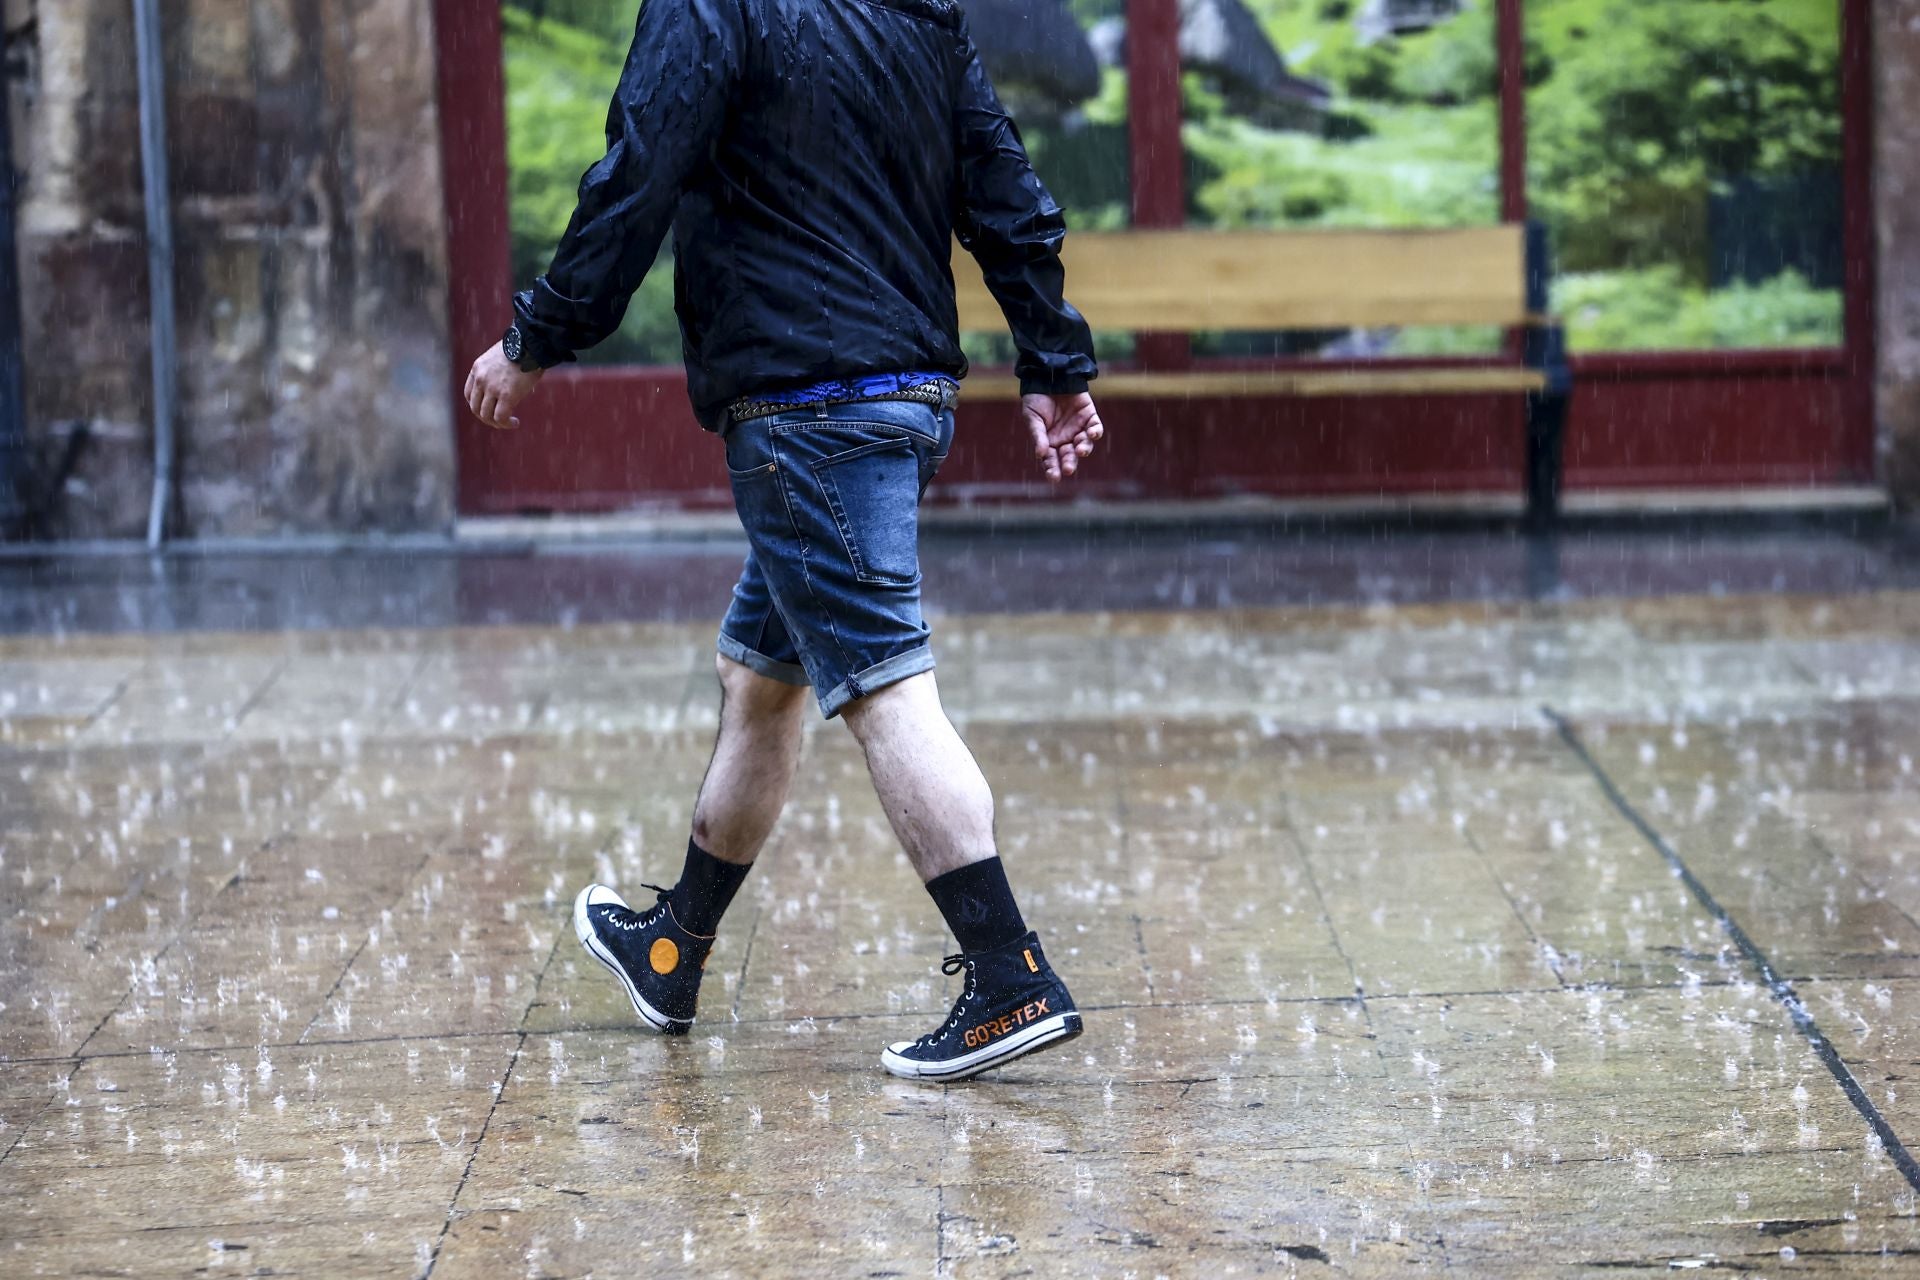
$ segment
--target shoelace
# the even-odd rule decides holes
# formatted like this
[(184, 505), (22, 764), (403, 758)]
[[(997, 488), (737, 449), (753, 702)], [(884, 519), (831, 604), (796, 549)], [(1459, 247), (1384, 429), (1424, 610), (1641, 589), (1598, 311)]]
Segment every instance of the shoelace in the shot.
[(948, 1021), (940, 1031), (922, 1037), (922, 1042), (931, 1043), (959, 1024), (962, 1009), (973, 994), (973, 971), (964, 954), (954, 954), (943, 958), (942, 973), (950, 977), (965, 967), (968, 971), (968, 981), (956, 1003)]
[[(641, 887), (655, 891), (657, 895), (655, 906), (656, 908), (669, 897), (670, 891), (657, 885), (643, 882)], [(622, 910), (637, 922), (649, 912), (635, 910), (631, 907), (621, 908), (614, 907), (608, 909), (616, 913)]]

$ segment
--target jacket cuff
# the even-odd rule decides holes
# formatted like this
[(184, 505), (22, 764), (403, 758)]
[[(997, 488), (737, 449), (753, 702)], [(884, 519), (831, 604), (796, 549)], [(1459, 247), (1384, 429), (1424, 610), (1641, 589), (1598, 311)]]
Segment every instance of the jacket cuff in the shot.
[(515, 295), (513, 308), (516, 322), (520, 326), (524, 347), (524, 354), (543, 370), (577, 360), (573, 351), (556, 339), (550, 326), (542, 322), (536, 314), (536, 298), (533, 289)]
[(1028, 376), (1021, 378), (1021, 395), (1039, 394), (1054, 396), (1066, 396), (1089, 392), (1091, 380), (1085, 376), (1074, 374), (1057, 374), (1050, 376)]

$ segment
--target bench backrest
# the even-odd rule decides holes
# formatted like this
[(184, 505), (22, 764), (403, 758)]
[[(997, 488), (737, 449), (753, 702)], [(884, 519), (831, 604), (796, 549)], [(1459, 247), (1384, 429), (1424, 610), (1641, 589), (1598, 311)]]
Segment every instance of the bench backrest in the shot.
[[(1067, 295), (1097, 329), (1175, 332), (1443, 325), (1522, 325), (1529, 317), (1527, 230), (1520, 224), (1429, 230), (1171, 231), (1074, 232), (1066, 240)], [(971, 260), (959, 251), (955, 268), (962, 331), (1004, 331), (1004, 320)]]

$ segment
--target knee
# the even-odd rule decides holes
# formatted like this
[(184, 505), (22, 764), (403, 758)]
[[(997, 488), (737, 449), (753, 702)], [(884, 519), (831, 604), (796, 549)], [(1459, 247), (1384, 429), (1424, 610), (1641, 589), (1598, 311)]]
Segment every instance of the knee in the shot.
[(883, 731), (882, 726), (893, 720), (904, 719), (910, 722), (929, 713), (941, 715), (937, 694), (932, 694), (932, 673), (923, 674), (889, 685), (848, 703), (841, 711), (841, 717), (856, 740), (865, 746), (871, 737)]
[(759, 675), (750, 668), (723, 655), (716, 655), (715, 663), (725, 702), (730, 706), (753, 718), (769, 715), (794, 714), (803, 706), (808, 693), (806, 688), (789, 684)]

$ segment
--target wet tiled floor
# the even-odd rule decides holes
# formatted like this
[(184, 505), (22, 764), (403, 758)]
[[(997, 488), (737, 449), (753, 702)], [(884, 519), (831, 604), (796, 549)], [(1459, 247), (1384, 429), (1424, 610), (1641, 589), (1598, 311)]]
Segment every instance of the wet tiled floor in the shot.
[[(1920, 1273), (1920, 922), (1920, 596), (1866, 576), (1759, 595), (1736, 579), (1535, 602), (1461, 589), (1425, 602), (1004, 613), (954, 587), (938, 632), (943, 691), (1000, 795), (1002, 841), (1024, 903), (1089, 1016), (1076, 1044), (963, 1086), (919, 1087), (879, 1073), (878, 1049), (946, 1013), (945, 938), (837, 724), (812, 731), (796, 799), (723, 930), (693, 1037), (653, 1039), (569, 935), (570, 893), (592, 877), (631, 887), (673, 874), (717, 710), (708, 621), (677, 620), (711, 584), (661, 569), (664, 621), (599, 621), (427, 626), (329, 626), (326, 600), (268, 630), (42, 625), (0, 640), (0, 1265), (10, 1275), (1186, 1277), (1451, 1271), (1482, 1276), (1716, 1269), (1770, 1275)], [(136, 607), (213, 617), (203, 583), (163, 585)], [(285, 570), (314, 584), (342, 571), (325, 562)], [(378, 567), (396, 600), (408, 571)]]

